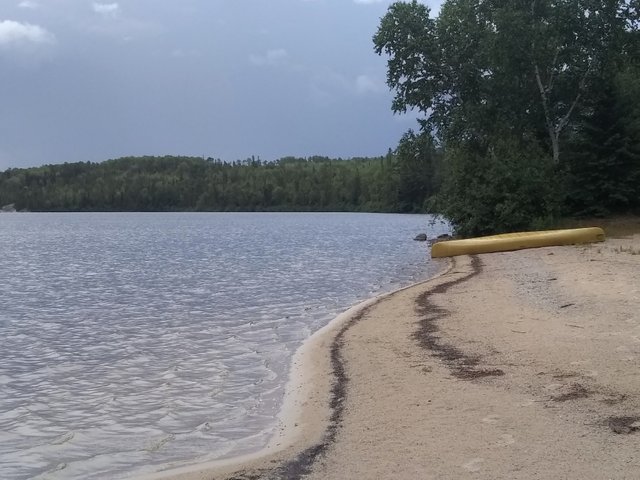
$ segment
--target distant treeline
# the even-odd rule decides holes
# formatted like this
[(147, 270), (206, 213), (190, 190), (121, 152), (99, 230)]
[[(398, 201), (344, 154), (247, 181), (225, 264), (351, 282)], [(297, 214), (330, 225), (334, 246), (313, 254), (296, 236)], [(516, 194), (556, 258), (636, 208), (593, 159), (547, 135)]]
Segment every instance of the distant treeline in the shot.
[(97, 163), (86, 162), (68, 163), (23, 169), (10, 169), (0, 173), (0, 205), (15, 204), (15, 209), (34, 211), (342, 211), (409, 212), (421, 210), (432, 183), (432, 165), (435, 152), (430, 150), (427, 155), (402, 161), (392, 152), (376, 158), (354, 158), (346, 160), (321, 157), (300, 158), (288, 157), (269, 163), (255, 158), (230, 163), (210, 158), (165, 156), (161, 157), (128, 157)]
[(97, 164), (79, 163), (10, 170), (0, 173), (0, 206), (14, 203), (16, 208), (37, 211), (166, 211), (177, 210), (228, 211), (295, 210), (408, 212), (427, 211), (442, 213), (451, 223), (456, 234), (468, 236), (550, 227), (565, 216), (602, 216), (625, 213), (640, 214), (640, 0), (551, 1), (445, 0), (435, 17), (425, 3), (414, 0), (391, 3), (373, 38), (374, 51), (387, 59), (387, 83), (394, 94), (392, 110), (397, 113), (416, 112), (420, 130), (406, 132), (395, 149), (382, 157), (341, 160), (322, 157), (286, 158), (267, 163), (254, 158), (231, 163), (192, 157), (161, 157), (123, 158)]

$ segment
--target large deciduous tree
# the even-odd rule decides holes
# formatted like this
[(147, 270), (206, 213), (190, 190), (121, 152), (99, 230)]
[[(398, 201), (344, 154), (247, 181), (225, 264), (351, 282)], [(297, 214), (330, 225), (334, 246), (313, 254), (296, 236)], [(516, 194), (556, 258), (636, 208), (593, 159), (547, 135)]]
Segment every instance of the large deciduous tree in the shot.
[[(387, 83), (395, 94), (392, 107), (395, 112), (418, 111), (423, 132), (430, 134), (445, 151), (442, 189), (432, 205), (451, 219), (457, 231), (466, 235), (542, 226), (561, 211), (560, 206), (593, 211), (594, 203), (615, 193), (625, 201), (609, 202), (617, 207), (637, 205), (632, 196), (640, 194), (632, 185), (640, 176), (637, 158), (638, 145), (633, 110), (622, 108), (620, 80), (633, 85), (640, 54), (638, 0), (445, 0), (438, 16), (433, 19), (427, 6), (416, 1), (392, 3), (373, 38), (376, 53), (388, 56)], [(603, 124), (614, 118), (618, 119), (613, 127)], [(615, 90), (618, 100), (606, 96)], [(638, 102), (636, 95), (626, 95), (633, 102)], [(593, 148), (606, 140), (605, 148)], [(620, 71), (632, 72), (621, 78)]]
[(618, 0), (447, 0), (436, 19), (430, 18), (428, 7), (414, 0), (410, 3), (398, 2), (390, 6), (373, 38), (376, 52), (389, 55), (387, 83), (395, 92), (392, 109), (399, 113), (415, 108), (425, 116), (421, 124), (443, 141), (487, 137), (503, 131), (546, 138), (550, 153), (556, 163), (560, 161), (562, 136), (573, 118), (596, 86), (595, 82), (610, 65), (611, 53), (619, 51), (620, 35), (637, 24), (637, 2)]

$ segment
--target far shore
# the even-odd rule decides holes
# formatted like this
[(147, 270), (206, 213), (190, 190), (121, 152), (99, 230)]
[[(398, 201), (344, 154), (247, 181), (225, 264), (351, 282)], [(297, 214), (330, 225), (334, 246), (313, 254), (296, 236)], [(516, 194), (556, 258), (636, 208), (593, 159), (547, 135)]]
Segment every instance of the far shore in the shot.
[(640, 315), (640, 234), (591, 245), (556, 247), (456, 258), (434, 279), (368, 301), (349, 310), (308, 340), (295, 356), (285, 403), (280, 416), (281, 428), (264, 450), (249, 456), (179, 468), (137, 478), (146, 480), (407, 478), (414, 479), (469, 478), (477, 479), (516, 478), (616, 479), (640, 478)]

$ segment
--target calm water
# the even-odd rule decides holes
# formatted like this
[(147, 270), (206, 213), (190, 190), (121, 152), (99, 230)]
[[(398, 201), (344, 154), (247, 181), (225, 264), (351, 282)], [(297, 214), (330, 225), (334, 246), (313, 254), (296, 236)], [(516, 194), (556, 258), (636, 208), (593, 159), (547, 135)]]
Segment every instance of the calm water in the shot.
[(427, 277), (440, 267), (429, 262), (426, 244), (411, 240), (419, 232), (438, 234), (448, 230), (444, 224), (429, 225), (429, 216), (358, 214), (4, 214), (0, 216), (0, 473), (2, 480), (122, 478), (159, 469), (166, 464), (195, 459), (206, 460), (245, 453), (264, 446), (274, 428), (292, 353), (308, 336), (355, 302)]

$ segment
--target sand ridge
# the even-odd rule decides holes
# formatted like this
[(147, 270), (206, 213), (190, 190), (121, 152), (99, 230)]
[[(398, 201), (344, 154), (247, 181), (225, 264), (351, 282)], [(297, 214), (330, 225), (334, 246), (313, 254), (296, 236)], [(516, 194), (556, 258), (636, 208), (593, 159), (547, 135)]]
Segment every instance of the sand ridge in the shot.
[[(201, 470), (198, 477), (177, 476), (172, 478), (287, 478), (332, 479), (362, 478), (451, 479), (523, 479), (546, 478), (587, 479), (640, 479), (640, 325), (640, 236), (586, 246), (545, 248), (515, 252), (456, 258), (445, 275), (377, 300), (335, 328), (310, 350), (324, 360), (325, 369), (309, 382), (321, 380), (313, 394), (318, 403), (298, 405), (303, 419), (318, 416), (326, 431), (290, 445), (278, 455), (230, 465), (226, 470)], [(338, 384), (345, 390), (337, 396), (329, 393)], [(317, 409), (323, 402), (330, 410)], [(322, 445), (315, 455), (306, 454)]]

